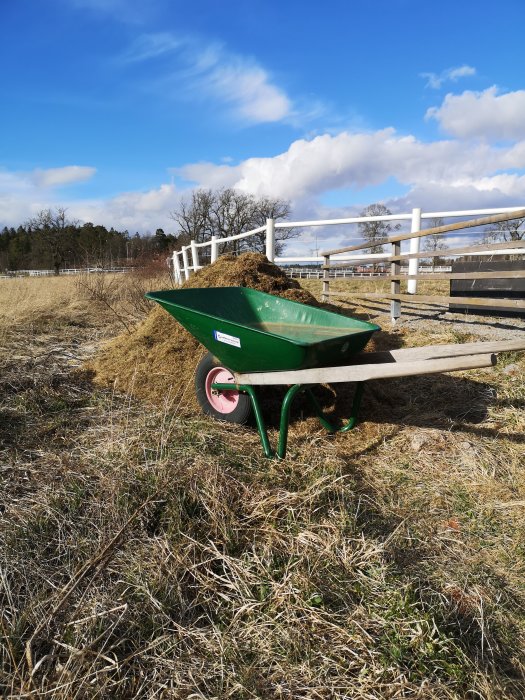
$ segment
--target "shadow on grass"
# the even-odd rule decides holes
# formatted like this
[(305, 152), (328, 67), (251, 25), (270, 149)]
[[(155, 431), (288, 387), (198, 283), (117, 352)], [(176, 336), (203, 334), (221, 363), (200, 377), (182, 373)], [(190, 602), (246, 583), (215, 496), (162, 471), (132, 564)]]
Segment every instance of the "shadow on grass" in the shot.
[[(465, 326), (465, 330), (472, 326), (489, 330), (493, 328), (516, 331), (517, 326), (503, 321), (502, 315), (494, 316), (489, 311), (473, 313), (462, 313), (454, 309), (450, 310), (443, 306), (439, 307), (425, 306), (421, 310), (421, 305), (409, 302), (402, 302), (400, 322), (402, 323), (404, 319), (438, 321), (443, 323), (456, 325), (460, 323)], [(353, 301), (340, 299), (345, 306), (333, 306), (333, 310), (354, 316), (363, 320), (369, 320), (371, 312), (377, 316), (385, 316), (390, 314), (390, 304), (385, 302), (371, 302), (363, 299), (359, 301), (359, 309), (367, 309), (369, 313), (358, 313)], [(460, 318), (447, 318), (448, 313), (460, 316)], [(506, 316), (519, 318), (518, 314), (514, 315), (510, 313)]]
[[(498, 399), (496, 387), (491, 384), (449, 374), (434, 374), (421, 376), (379, 380), (367, 382), (358, 418), (358, 423), (395, 424), (403, 428), (407, 426), (448, 430), (460, 430), (481, 437), (495, 438), (500, 434), (500, 429), (480, 425), (488, 419), (490, 408), (523, 408), (525, 404), (522, 398)], [(355, 384), (337, 384), (333, 385), (316, 385), (313, 390), (328, 419), (337, 425), (341, 425), (348, 420), (355, 388)], [(260, 391), (264, 415), (270, 428), (277, 428), (279, 424), (280, 407), (287, 388), (279, 387), (266, 387)], [(314, 417), (315, 413), (304, 397), (294, 404), (291, 414), (292, 424), (304, 418)], [(520, 444), (525, 443), (525, 434), (505, 432), (505, 439)]]
[[(399, 380), (371, 384), (367, 399), (363, 403), (362, 420), (390, 425), (387, 437), (384, 430), (361, 449), (354, 444), (347, 454), (338, 452), (346, 464), (359, 505), (359, 519), (356, 524), (366, 540), (376, 540), (385, 543), (384, 556), (389, 563), (392, 576), (398, 581), (400, 595), (409, 597), (410, 603), (430, 619), (435, 620), (441, 632), (454, 641), (469, 658), (477, 671), (495, 679), (505, 690), (504, 697), (520, 700), (525, 696), (525, 686), (519, 654), (514, 657), (509, 656), (509, 649), (519, 645), (522, 633), (516, 624), (514, 611), (522, 610), (525, 602), (497, 565), (497, 558), (479, 561), (466, 571), (451, 553), (450, 559), (427, 535), (415, 533), (408, 537), (403, 534), (404, 518), (395, 508), (382, 506), (384, 496), (377, 492), (366, 466), (382, 446), (386, 438), (391, 440), (408, 426), (455, 430), (474, 436), (493, 439), (499, 436), (499, 430), (478, 425), (487, 417), (488, 407), (499, 403), (491, 386), (464, 379), (458, 380), (446, 375), (434, 375), (401, 386)], [(497, 611), (494, 607), (495, 603), (488, 598), (488, 606), (480, 611), (480, 601), (452, 582), (462, 580), (463, 575), (468, 576), (469, 586), (475, 585), (477, 576), (481, 585), (498, 591)], [(520, 444), (525, 443), (525, 435), (521, 433), (505, 434), (505, 440)], [(416, 400), (398, 401), (401, 389), (412, 389)], [(434, 388), (431, 411), (425, 404), (425, 397)], [(423, 509), (414, 517), (424, 522), (427, 516)], [(477, 546), (475, 541), (465, 545), (467, 549)], [(451, 398), (468, 406), (451, 404)]]

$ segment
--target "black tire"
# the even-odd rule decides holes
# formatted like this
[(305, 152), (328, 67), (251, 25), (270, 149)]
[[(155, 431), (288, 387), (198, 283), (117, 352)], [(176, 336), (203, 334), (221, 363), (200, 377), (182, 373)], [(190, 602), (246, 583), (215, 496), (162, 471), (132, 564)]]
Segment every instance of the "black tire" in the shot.
[(218, 368), (222, 368), (228, 371), (210, 352), (199, 363), (196, 370), (195, 377), (195, 389), (198, 402), (203, 412), (219, 420), (239, 424), (245, 424), (250, 418), (252, 411), (251, 398), (246, 394), (239, 392), (237, 406), (230, 412), (224, 414), (211, 405), (206, 392), (206, 381), (210, 372)]

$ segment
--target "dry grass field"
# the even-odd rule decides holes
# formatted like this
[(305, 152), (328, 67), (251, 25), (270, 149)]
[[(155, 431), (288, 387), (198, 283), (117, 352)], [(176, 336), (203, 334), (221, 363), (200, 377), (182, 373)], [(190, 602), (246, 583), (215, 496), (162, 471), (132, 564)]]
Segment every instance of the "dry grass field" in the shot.
[[(296, 408), (285, 461), (264, 459), (255, 429), (217, 423), (184, 410), (167, 394), (153, 406), (94, 383), (84, 364), (107, 338), (132, 329), (151, 307), (142, 298), (143, 291), (170, 285), (168, 278), (96, 277), (0, 280), (0, 698), (129, 698), (377, 700), (388, 698), (523, 700), (525, 691), (525, 360), (523, 354), (505, 355), (496, 368), (464, 373), (370, 383), (365, 394), (360, 424), (350, 433), (329, 437), (303, 407)], [(511, 337), (523, 331), (523, 321), (457, 317), (407, 308), (401, 323), (392, 328), (383, 303), (345, 303), (341, 309), (381, 323), (383, 344), (393, 346)], [(339, 416), (345, 412), (343, 391), (333, 410)], [(326, 388), (319, 397), (329, 405), (334, 394)], [(318, 296), (321, 285), (310, 281), (304, 285)]]

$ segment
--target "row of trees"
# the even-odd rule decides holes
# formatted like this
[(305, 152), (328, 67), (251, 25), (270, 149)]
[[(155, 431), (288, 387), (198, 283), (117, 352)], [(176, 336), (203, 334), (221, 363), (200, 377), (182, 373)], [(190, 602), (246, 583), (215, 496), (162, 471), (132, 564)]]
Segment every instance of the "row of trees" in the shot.
[(60, 208), (55, 211), (44, 210), (23, 225), (14, 228), (5, 227), (0, 232), (0, 269), (5, 270), (36, 269), (54, 269), (57, 275), (62, 268), (89, 267), (111, 267), (127, 263), (131, 264), (142, 257), (160, 253), (176, 244), (176, 237), (166, 236), (160, 228), (154, 235), (141, 236), (137, 233), (131, 236), (128, 231), (120, 231), (91, 223), (80, 224), (67, 218), (66, 209)]
[[(159, 228), (153, 235), (140, 235), (88, 223), (81, 224), (68, 218), (66, 209), (44, 210), (16, 229), (5, 227), (0, 233), (0, 269), (8, 270), (53, 268), (57, 274), (63, 267), (105, 267), (126, 264), (135, 264), (140, 259), (165, 256), (193, 240), (199, 243), (210, 240), (213, 235), (220, 239), (264, 226), (268, 217), (278, 221), (288, 218), (291, 210), (290, 203), (284, 200), (260, 197), (228, 188), (217, 190), (197, 190), (187, 199), (181, 201), (179, 208), (170, 214), (175, 230), (172, 234)], [(369, 245), (366, 252), (375, 253), (384, 252), (384, 246), (379, 242), (398, 230), (400, 225), (387, 220), (363, 222), (358, 225), (359, 234)], [(498, 224), (483, 233), (482, 241), (517, 241), (525, 238), (525, 218)], [(265, 231), (258, 235), (223, 244), (219, 252), (265, 251)], [(447, 247), (444, 234), (432, 234), (425, 239), (423, 251), (446, 251)], [(294, 229), (277, 229), (276, 252), (281, 255), (288, 240), (300, 234)], [(390, 212), (383, 204), (371, 204), (360, 213), (364, 217), (389, 216)], [(429, 228), (443, 225), (443, 219), (429, 220)]]
[[(64, 267), (104, 267), (135, 263), (146, 258), (165, 257), (173, 250), (189, 244), (192, 239), (199, 243), (209, 240), (212, 235), (222, 238), (246, 232), (263, 226), (268, 218), (281, 220), (289, 216), (290, 204), (284, 200), (258, 197), (229, 188), (218, 190), (201, 190), (193, 192), (189, 199), (182, 200), (178, 209), (169, 214), (174, 223), (175, 233), (166, 233), (160, 228), (152, 235), (130, 235), (128, 231), (120, 231), (91, 223), (82, 224), (69, 218), (65, 208), (43, 210), (18, 228), (5, 227), (0, 232), (0, 269), (7, 270), (32, 269), (54, 269), (57, 275)], [(265, 233), (256, 236), (222, 245), (220, 252), (265, 251)], [(276, 252), (281, 253), (287, 240), (298, 235), (294, 230), (277, 231)]]

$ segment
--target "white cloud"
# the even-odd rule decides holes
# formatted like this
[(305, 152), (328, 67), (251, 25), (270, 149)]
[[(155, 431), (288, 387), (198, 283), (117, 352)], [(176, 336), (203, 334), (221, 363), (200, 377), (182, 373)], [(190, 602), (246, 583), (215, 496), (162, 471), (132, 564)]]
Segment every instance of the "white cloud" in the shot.
[(64, 206), (71, 218), (103, 224), (107, 227), (143, 232), (156, 230), (159, 226), (171, 231), (173, 224), (168, 213), (178, 206), (180, 195), (173, 184), (162, 184), (157, 188), (143, 192), (126, 192), (109, 199), (73, 199), (65, 197), (62, 192), (58, 195), (44, 183), (35, 178), (34, 173), (23, 173), (0, 170), (0, 229), (5, 225), (16, 226), (24, 222), (44, 209)]
[(224, 163), (219, 165), (211, 162), (201, 161), (201, 162), (189, 164), (180, 168), (170, 168), (170, 172), (181, 176), (188, 181), (196, 184), (200, 187), (215, 189), (234, 186), (242, 174), (242, 166), (236, 166), (225, 164)]
[(450, 185), (472, 182), (508, 167), (525, 168), (525, 146), (520, 144), (508, 149), (493, 148), (483, 143), (474, 145), (454, 140), (446, 140), (427, 143), (410, 136), (401, 136), (390, 128), (372, 133), (343, 133), (333, 136), (325, 134), (309, 141), (299, 140), (292, 143), (287, 151), (271, 158), (250, 158), (235, 166), (206, 163), (189, 164), (178, 171), (182, 176), (202, 187), (231, 186), (260, 195), (277, 196), (295, 201), (308, 197), (314, 197), (326, 191), (349, 187), (359, 189), (380, 184), (392, 176), (400, 183), (410, 187), (418, 183), (440, 183)]
[(39, 169), (35, 169), (30, 175), (31, 180), (39, 187), (56, 187), (73, 184), (86, 181), (93, 177), (96, 172), (96, 168), (84, 166), (66, 166), (61, 168)]
[(95, 168), (83, 166), (67, 166), (62, 168), (38, 169), (28, 172), (0, 170), (0, 227), (7, 225), (19, 225), (44, 209), (57, 206), (68, 206), (61, 192), (61, 200), (57, 201), (52, 188), (68, 185), (87, 180), (96, 172)]
[(32, 188), (32, 184), (30, 178), (19, 173), (5, 170), (0, 170), (0, 194), (4, 192), (4, 196), (8, 193), (17, 194), (25, 192)]
[(102, 223), (108, 228), (112, 226), (117, 229), (122, 230), (126, 229), (133, 233), (137, 231), (142, 232), (151, 232), (160, 227), (168, 231), (174, 229), (174, 224), (169, 215), (171, 211), (177, 208), (180, 200), (180, 195), (173, 184), (162, 184), (157, 188), (143, 192), (128, 192), (122, 193), (110, 199), (91, 200), (86, 202), (77, 201), (68, 203), (68, 211), (71, 215), (84, 221), (91, 221), (95, 223)]
[[(335, 136), (327, 134), (312, 139), (294, 141), (286, 151), (271, 158), (250, 158), (234, 166), (205, 163), (188, 164), (177, 172), (201, 187), (234, 187), (259, 195), (268, 195), (292, 200), (294, 220), (341, 218), (356, 215), (371, 202), (368, 188), (381, 185), (391, 177), (406, 188), (406, 194), (382, 200), (392, 212), (408, 212), (414, 207), (421, 207), (425, 212), (516, 206), (525, 205), (525, 175), (500, 172), (506, 169), (525, 169), (525, 141), (506, 147), (492, 147), (485, 143), (475, 144), (454, 140), (423, 142), (412, 136), (401, 136), (392, 128), (370, 133), (341, 133)], [(328, 227), (316, 230), (319, 246), (307, 234), (287, 249), (288, 254), (303, 254), (316, 247), (327, 249), (339, 247), (358, 232), (346, 227)], [(353, 205), (342, 207), (328, 207), (320, 204), (319, 197), (325, 192), (344, 188), (354, 189)], [(361, 202), (357, 198), (361, 189), (363, 193)]]
[(476, 74), (476, 69), (467, 65), (463, 65), (458, 67), (446, 69), (438, 74), (430, 72), (431, 73), (421, 73), (420, 76), (427, 79), (426, 87), (437, 89), (441, 88), (442, 84), (446, 82), (457, 82), (459, 79), (472, 76)]
[(506, 182), (493, 178), (482, 178), (455, 184), (439, 183), (417, 183), (404, 196), (388, 200), (384, 203), (393, 211), (409, 211), (414, 207), (421, 207), (423, 211), (429, 212), (436, 211), (452, 211), (466, 209), (479, 209), (503, 207), (509, 207), (525, 205), (525, 183), (522, 177), (513, 182)]
[[(369, 188), (381, 186), (391, 177), (405, 189), (405, 195), (382, 200), (394, 212), (407, 211), (417, 206), (430, 211), (525, 205), (525, 140), (508, 146), (493, 146), (485, 142), (474, 143), (458, 140), (421, 141), (413, 136), (402, 136), (392, 128), (373, 132), (326, 134), (307, 140), (303, 139), (293, 142), (286, 151), (269, 158), (250, 158), (237, 164), (190, 163), (177, 171), (197, 186), (215, 188), (230, 186), (259, 195), (268, 195), (292, 200), (294, 219), (336, 218), (355, 214), (372, 201)], [(73, 182), (75, 172), (66, 168), (30, 173), (0, 172), (0, 225), (18, 225), (46, 207), (66, 206), (70, 217), (136, 232), (154, 231), (158, 226), (172, 232), (176, 228), (168, 213), (178, 207), (180, 200), (190, 189), (179, 190), (172, 184), (165, 183), (146, 192), (125, 192), (108, 199), (69, 199), (56, 195), (48, 185), (64, 184), (68, 171)], [(327, 208), (319, 204), (322, 193), (344, 188), (353, 189), (352, 206)], [(340, 235), (331, 228), (330, 236)], [(325, 233), (318, 231), (319, 238), (324, 239)], [(357, 198), (362, 189), (362, 202)]]
[(194, 43), (185, 56), (189, 69), (186, 74), (185, 88), (188, 95), (194, 99), (200, 99), (204, 96), (211, 97), (228, 105), (235, 116), (246, 122), (253, 123), (275, 122), (283, 120), (292, 114), (292, 102), (283, 90), (274, 84), (268, 72), (258, 64), (255, 60), (228, 52), (218, 44), (203, 46)]
[(146, 213), (150, 212), (157, 216), (159, 212), (165, 213), (170, 206), (174, 206), (176, 194), (175, 186), (170, 184), (163, 184), (158, 188), (144, 192), (130, 192), (121, 194), (109, 200), (108, 205), (115, 213), (119, 212), (129, 217), (138, 212)]
[(4, 170), (0, 172), (0, 228), (5, 225), (16, 226), (30, 218), (38, 212), (49, 207), (48, 201), (49, 190), (38, 186), (34, 181), (31, 173), (12, 172)]
[(464, 65), (457, 68), (450, 69), (448, 72), (448, 78), (452, 81), (456, 81), (460, 78), (475, 75), (476, 73), (476, 69), (468, 65)]
[(291, 108), (291, 102), (284, 92), (269, 81), (269, 77), (265, 70), (238, 57), (230, 59), (226, 64), (217, 63), (202, 79), (203, 86), (220, 99), (232, 105), (238, 112), (241, 117), (251, 122), (273, 122), (282, 120), (290, 114)]
[(525, 139), (525, 90), (522, 90), (500, 94), (496, 85), (481, 92), (466, 91), (459, 95), (447, 94), (440, 108), (434, 107), (428, 110), (426, 115), (426, 119), (435, 119), (445, 131), (459, 138), (484, 138), (492, 140), (520, 140)]
[(133, 63), (156, 58), (175, 51), (181, 47), (183, 43), (172, 34), (168, 32), (163, 33), (145, 34), (138, 36), (128, 49), (119, 58), (120, 63)]
[(119, 59), (120, 64), (128, 65), (160, 58), (164, 62), (155, 64), (157, 78), (155, 84), (164, 95), (178, 99), (182, 97), (194, 101), (210, 99), (227, 104), (236, 118), (249, 123), (277, 122), (292, 116), (293, 110), (292, 102), (283, 89), (277, 86), (268, 72), (253, 59), (229, 51), (220, 43), (206, 43), (196, 37), (181, 37), (167, 32), (140, 35)]

